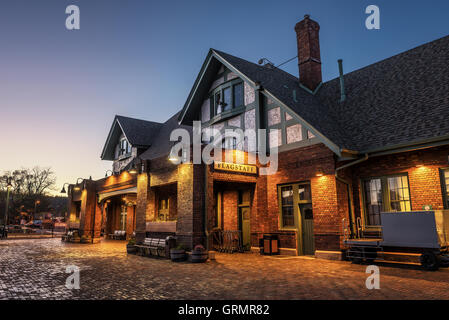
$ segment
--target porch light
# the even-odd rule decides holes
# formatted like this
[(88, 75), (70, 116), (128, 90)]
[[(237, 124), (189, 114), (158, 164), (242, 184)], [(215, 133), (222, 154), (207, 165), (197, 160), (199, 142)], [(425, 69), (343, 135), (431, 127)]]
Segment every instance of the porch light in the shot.
[(129, 171), (130, 174), (134, 175), (138, 173), (136, 168), (134, 164), (131, 169)]
[(319, 169), (316, 174), (317, 177), (323, 177), (324, 175), (323, 171), (320, 169)]
[(179, 158), (173, 155), (170, 155), (169, 157), (169, 161), (173, 163), (176, 163), (179, 159)]
[(108, 176), (108, 172), (110, 172), (112, 177), (113, 173), (114, 174), (112, 170), (107, 170), (105, 174), (105, 178), (109, 177)]
[(83, 181), (85, 180), (83, 178), (78, 178), (76, 184), (74, 188), (75, 191), (79, 191), (80, 189), (78, 180), (79, 181), (81, 179)]

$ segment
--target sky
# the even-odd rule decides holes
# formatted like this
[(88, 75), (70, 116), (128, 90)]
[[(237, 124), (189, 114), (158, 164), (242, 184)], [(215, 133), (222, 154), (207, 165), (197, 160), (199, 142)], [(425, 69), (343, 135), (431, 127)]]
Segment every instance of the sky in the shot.
[[(267, 58), (277, 65), (297, 55), (295, 24), (308, 14), (321, 25), (320, 38), (324, 82), (338, 76), (337, 60), (343, 58), (345, 72), (350, 72), (449, 34), (449, 1), (351, 0), (239, 1), (193, 0), (189, 1), (135, 0), (1, 0), (0, 5), (0, 128), (3, 135), (0, 162), (0, 172), (34, 166), (51, 167), (57, 175), (57, 193), (65, 182), (74, 183), (78, 177), (100, 179), (113, 163), (100, 160), (100, 155), (115, 114), (162, 122), (182, 108), (210, 47), (256, 62), (261, 58)], [(380, 30), (369, 30), (365, 27), (366, 7), (373, 4), (380, 8)], [(66, 30), (66, 7), (73, 4), (80, 8), (80, 30)], [(292, 61), (281, 68), (298, 76), (297, 61)]]

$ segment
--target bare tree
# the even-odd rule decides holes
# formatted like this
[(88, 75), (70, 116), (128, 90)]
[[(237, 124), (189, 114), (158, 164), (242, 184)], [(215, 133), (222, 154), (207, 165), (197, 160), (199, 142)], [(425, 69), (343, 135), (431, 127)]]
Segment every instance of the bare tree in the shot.
[(13, 193), (17, 195), (30, 196), (34, 195), (37, 196), (42, 196), (48, 194), (49, 191), (55, 191), (56, 178), (54, 172), (49, 168), (35, 167), (31, 169), (26, 169), (16, 170), (12, 172), (9, 171), (4, 173), (0, 180), (0, 186), (1, 190), (6, 190), (6, 177), (12, 177)]
[(31, 169), (24, 169), (4, 172), (0, 177), (0, 212), (4, 215), (4, 201), (6, 197), (7, 182), (9, 178), (11, 179), (12, 189), (10, 199), (10, 213), (14, 213), (18, 214), (23, 211), (34, 212), (36, 208), (36, 203), (38, 200), (40, 211), (49, 209), (50, 204), (49, 195), (50, 191), (55, 191), (56, 178), (54, 172), (49, 168), (35, 167)]

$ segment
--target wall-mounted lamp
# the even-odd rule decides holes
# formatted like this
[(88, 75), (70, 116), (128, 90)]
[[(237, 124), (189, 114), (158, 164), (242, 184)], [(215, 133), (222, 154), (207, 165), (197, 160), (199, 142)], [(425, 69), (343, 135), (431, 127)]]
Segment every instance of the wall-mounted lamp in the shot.
[(322, 169), (318, 169), (317, 173), (316, 174), (317, 177), (323, 177), (324, 175), (323, 170)]
[(137, 174), (138, 172), (135, 164), (133, 164), (131, 168), (128, 172), (133, 175)]
[(105, 174), (105, 178), (109, 177), (108, 176), (108, 172), (110, 172), (112, 177), (113, 174), (115, 173), (111, 170), (107, 170)]
[(63, 187), (60, 193), (64, 194), (67, 193), (65, 189), (65, 185), (71, 185), (68, 183), (64, 183)]
[[(76, 184), (74, 188), (75, 191), (80, 191), (81, 189), (79, 185), (79, 180), (81, 179), (82, 181), (81, 182), (85, 181), (84, 180), (83, 178), (78, 178)], [(83, 187), (84, 189), (84, 186)]]
[(179, 161), (179, 157), (175, 155), (171, 154), (170, 153), (168, 160), (173, 163), (177, 163)]

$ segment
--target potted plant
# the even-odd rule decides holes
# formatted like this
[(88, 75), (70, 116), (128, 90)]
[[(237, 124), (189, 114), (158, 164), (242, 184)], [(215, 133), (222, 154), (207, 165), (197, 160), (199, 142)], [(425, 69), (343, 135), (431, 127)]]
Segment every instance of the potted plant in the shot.
[(171, 261), (176, 262), (178, 262), (185, 261), (187, 256), (185, 247), (181, 245), (178, 245), (177, 247), (170, 249), (170, 255)]
[(135, 246), (136, 242), (134, 238), (131, 238), (128, 242), (127, 246), (126, 244), (127, 252), (129, 254), (135, 254), (137, 252), (137, 248)]
[(190, 256), (191, 258), (191, 262), (196, 263), (203, 263), (207, 261), (208, 259), (208, 253), (204, 246), (200, 245), (196, 245), (193, 250)]
[(88, 236), (84, 235), (82, 235), (80, 239), (80, 243), (88, 243), (89, 239)]

